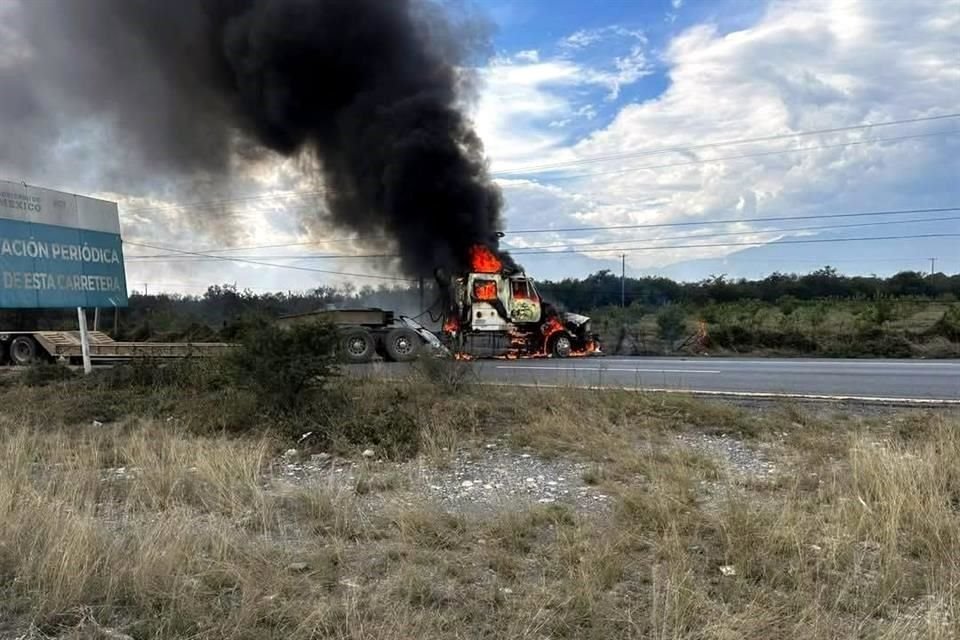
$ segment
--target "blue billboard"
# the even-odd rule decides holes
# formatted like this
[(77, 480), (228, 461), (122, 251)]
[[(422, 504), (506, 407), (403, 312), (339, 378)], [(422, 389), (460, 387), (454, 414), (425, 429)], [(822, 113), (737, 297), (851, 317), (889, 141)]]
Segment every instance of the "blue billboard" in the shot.
[(0, 308), (125, 307), (128, 301), (119, 223), (115, 204), (23, 185), (0, 182)]

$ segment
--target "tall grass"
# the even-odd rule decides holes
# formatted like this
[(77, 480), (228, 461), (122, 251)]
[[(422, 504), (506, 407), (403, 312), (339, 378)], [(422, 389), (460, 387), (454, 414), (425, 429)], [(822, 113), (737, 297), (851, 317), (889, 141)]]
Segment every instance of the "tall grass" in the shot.
[[(671, 397), (558, 390), (472, 388), (456, 396), (428, 387), (363, 383), (350, 390), (361, 402), (340, 416), (344, 423), (390, 425), (385, 415), (403, 415), (439, 446), (470, 446), (497, 435), (545, 456), (570, 456), (604, 470), (594, 478), (614, 502), (609, 511), (557, 505), (520, 507), (482, 516), (448, 511), (423, 499), (389, 460), (375, 474), (360, 465), (355, 485), (281, 482), (274, 474), (276, 452), (288, 444), (265, 428), (241, 437), (196, 428), (196, 418), (170, 420), (129, 412), (125, 418), (102, 428), (63, 420), (49, 387), (0, 390), (0, 400), (51, 399), (0, 417), (0, 618), (20, 634), (31, 627), (47, 637), (69, 637), (90, 622), (140, 638), (603, 638), (723, 639), (952, 638), (960, 634), (960, 417), (930, 413), (868, 419), (799, 410), (748, 412)], [(723, 462), (677, 444), (678, 431), (690, 437), (714, 433), (740, 434), (748, 445), (768, 444), (781, 472), (770, 479), (749, 479), (728, 471)], [(435, 464), (433, 446), (419, 447), (424, 464)]]

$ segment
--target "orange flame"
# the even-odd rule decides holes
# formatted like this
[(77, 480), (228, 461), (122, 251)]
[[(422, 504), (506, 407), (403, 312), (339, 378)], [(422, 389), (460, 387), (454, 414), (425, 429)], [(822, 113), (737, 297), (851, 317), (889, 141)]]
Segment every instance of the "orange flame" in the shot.
[(491, 301), (497, 299), (497, 283), (492, 280), (475, 280), (473, 286), (473, 296), (475, 300), (482, 301)]
[(541, 330), (543, 334), (547, 337), (558, 331), (564, 330), (563, 324), (558, 320), (556, 316), (551, 316), (547, 322), (543, 326)]
[(498, 257), (487, 247), (483, 245), (473, 245), (470, 249), (470, 259), (472, 272), (479, 273), (499, 273), (502, 269), (502, 263)]
[(450, 334), (454, 334), (459, 331), (460, 327), (459, 319), (454, 315), (450, 315), (445, 321), (443, 325), (442, 330), (446, 333)]

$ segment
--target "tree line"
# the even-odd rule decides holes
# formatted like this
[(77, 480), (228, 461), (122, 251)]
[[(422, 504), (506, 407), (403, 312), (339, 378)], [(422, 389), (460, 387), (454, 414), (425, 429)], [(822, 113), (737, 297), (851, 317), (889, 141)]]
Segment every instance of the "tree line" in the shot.
[[(960, 275), (933, 274), (905, 271), (886, 278), (875, 276), (847, 276), (828, 266), (804, 275), (775, 272), (760, 280), (730, 279), (721, 274), (696, 282), (679, 282), (663, 277), (626, 278), (623, 283), (623, 301), (627, 307), (636, 304), (653, 307), (674, 303), (704, 304), (756, 300), (775, 302), (784, 298), (807, 300), (834, 298), (852, 299), (881, 297), (960, 298)], [(538, 283), (542, 296), (571, 310), (582, 311), (621, 304), (621, 278), (607, 269), (581, 279), (572, 278)]]
[[(376, 306), (419, 318), (429, 326), (438, 313), (436, 290), (428, 285), (422, 293), (416, 286), (340, 287), (322, 286), (308, 291), (259, 293), (229, 285), (212, 285), (201, 295), (164, 294), (146, 295), (136, 293), (130, 296), (128, 307), (120, 311), (118, 337), (133, 340), (165, 338), (194, 340), (229, 338), (232, 326), (241, 318), (250, 316), (273, 317), (335, 307)], [(804, 275), (776, 273), (760, 280), (730, 279), (721, 274), (696, 282), (679, 282), (663, 277), (626, 278), (623, 284), (623, 300), (627, 306), (657, 307), (673, 303), (702, 304), (757, 300), (773, 303), (783, 300), (897, 298), (960, 299), (960, 275), (933, 274), (905, 271), (887, 278), (872, 276), (845, 276), (829, 266)], [(618, 275), (605, 269), (586, 277), (539, 282), (538, 287), (544, 298), (563, 309), (584, 313), (603, 307), (615, 307), (621, 305), (621, 281)], [(49, 330), (76, 328), (75, 310), (27, 310), (0, 310), (0, 330), (26, 329)], [(114, 327), (113, 310), (104, 310), (98, 328), (109, 331)]]

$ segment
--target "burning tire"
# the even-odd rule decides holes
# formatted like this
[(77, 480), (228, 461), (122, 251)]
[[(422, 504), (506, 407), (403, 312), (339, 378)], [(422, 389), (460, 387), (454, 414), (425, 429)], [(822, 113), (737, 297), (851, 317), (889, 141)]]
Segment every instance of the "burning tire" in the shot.
[(375, 341), (367, 330), (359, 329), (350, 329), (343, 334), (340, 340), (340, 355), (347, 363), (366, 363), (372, 361), (376, 348)]
[(569, 357), (573, 349), (572, 342), (569, 336), (564, 333), (560, 333), (551, 340), (550, 354), (554, 357), (561, 358), (565, 358)]
[(12, 363), (19, 366), (24, 366), (32, 364), (36, 361), (38, 354), (38, 349), (37, 344), (30, 336), (17, 336), (11, 342), (9, 346), (9, 358)]
[(386, 336), (384, 343), (384, 349), (389, 360), (397, 362), (406, 362), (414, 360), (419, 353), (422, 343), (422, 339), (413, 330), (406, 328), (397, 328), (390, 331)]

